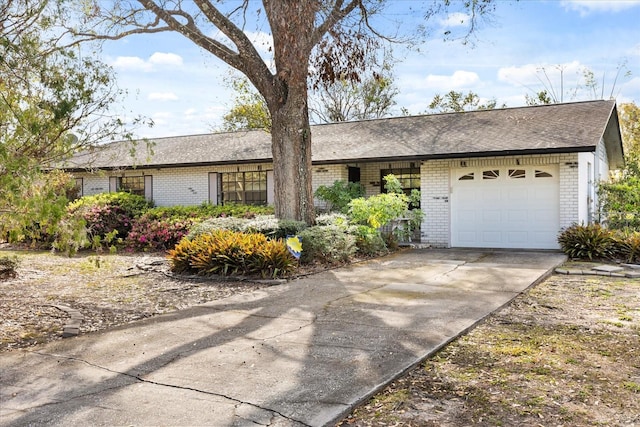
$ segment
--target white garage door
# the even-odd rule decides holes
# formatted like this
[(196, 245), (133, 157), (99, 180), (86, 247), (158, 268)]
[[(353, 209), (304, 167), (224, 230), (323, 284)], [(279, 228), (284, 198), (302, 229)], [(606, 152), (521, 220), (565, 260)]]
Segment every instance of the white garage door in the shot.
[(559, 174), (557, 165), (541, 166), (491, 167), (456, 169), (452, 171), (452, 183), (451, 206), (452, 217), (451, 226), (451, 246), (456, 247), (517, 248), (558, 249), (557, 236), (559, 229)]

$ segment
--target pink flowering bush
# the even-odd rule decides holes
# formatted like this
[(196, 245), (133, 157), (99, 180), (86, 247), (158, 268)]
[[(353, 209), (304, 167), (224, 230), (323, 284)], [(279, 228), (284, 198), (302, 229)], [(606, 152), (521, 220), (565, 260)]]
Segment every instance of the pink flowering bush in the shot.
[(162, 251), (173, 248), (184, 236), (188, 234), (190, 228), (196, 220), (196, 218), (160, 217), (151, 212), (142, 216), (135, 221), (124, 242), (125, 247), (129, 250), (134, 251)]
[(98, 236), (104, 238), (107, 234), (111, 233), (116, 229), (118, 237), (126, 236), (131, 228), (133, 219), (131, 215), (120, 206), (116, 205), (95, 205), (86, 208), (79, 213), (85, 221), (89, 237)]
[(83, 221), (86, 229), (86, 242), (94, 247), (111, 246), (117, 245), (119, 241), (127, 237), (137, 217), (152, 207), (152, 203), (146, 201), (143, 197), (127, 193), (120, 192), (116, 193), (106, 193), (83, 197), (69, 204), (67, 208), (68, 217)]

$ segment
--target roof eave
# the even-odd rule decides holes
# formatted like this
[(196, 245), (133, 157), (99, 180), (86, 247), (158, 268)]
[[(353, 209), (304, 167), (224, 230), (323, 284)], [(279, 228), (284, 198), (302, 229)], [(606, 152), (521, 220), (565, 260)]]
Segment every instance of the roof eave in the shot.
[(84, 172), (88, 170), (116, 171), (131, 170), (141, 170), (160, 169), (194, 167), (222, 166), (266, 163), (272, 163), (272, 158), (266, 158), (264, 159), (254, 159), (232, 160), (209, 162), (199, 162), (154, 164), (138, 165), (116, 166), (74, 167), (76, 168), (65, 167), (60, 169), (70, 172)]
[(585, 152), (595, 152), (596, 146), (581, 146), (579, 147), (568, 147), (556, 148), (534, 149), (509, 150), (474, 152), (461, 152), (441, 154), (382, 157), (354, 158), (350, 159), (337, 159), (313, 161), (312, 165), (326, 165), (350, 163), (367, 163), (421, 161), (449, 159), (478, 158), (491, 157), (506, 157), (515, 156), (534, 155), (555, 154)]

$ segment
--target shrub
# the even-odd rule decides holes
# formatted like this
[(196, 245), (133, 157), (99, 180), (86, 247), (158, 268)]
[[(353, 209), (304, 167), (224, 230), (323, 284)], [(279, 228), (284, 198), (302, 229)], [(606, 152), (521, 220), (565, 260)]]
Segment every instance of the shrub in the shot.
[(345, 227), (331, 226), (314, 226), (304, 230), (299, 234), (302, 239), (302, 249), (301, 262), (305, 263), (309, 263), (313, 261), (319, 261), (325, 263), (335, 263), (346, 262), (350, 257), (354, 255), (357, 249), (355, 236), (347, 233)]
[(629, 233), (619, 233), (615, 241), (615, 255), (619, 257), (628, 263), (636, 263), (640, 262), (640, 232), (631, 232)]
[(387, 246), (379, 230), (374, 228), (362, 225), (356, 225), (348, 228), (349, 233), (355, 236), (356, 240), (357, 252), (363, 255), (370, 256), (381, 254), (388, 252)]
[(316, 225), (323, 226), (330, 225), (341, 226), (345, 227), (349, 225), (349, 218), (345, 214), (337, 213), (329, 213), (325, 214), (321, 214), (316, 217)]
[(604, 182), (600, 184), (598, 190), (600, 206), (600, 211), (602, 218), (610, 229), (626, 229), (628, 228), (637, 230), (640, 226), (640, 178), (634, 174), (626, 174), (610, 182)]
[(216, 274), (221, 275), (259, 275), (263, 277), (278, 277), (287, 274), (293, 270), (297, 263), (289, 253), (283, 240), (268, 240), (263, 234), (255, 233), (250, 234), (225, 230), (215, 230), (208, 233), (203, 233), (191, 239), (183, 239), (169, 254), (172, 272), (193, 272), (204, 275)]
[(271, 236), (276, 234), (278, 230), (278, 219), (273, 215), (260, 215), (248, 220), (242, 227), (241, 231), (248, 233), (258, 233), (262, 234), (266, 236)]
[(259, 215), (252, 219), (228, 217), (211, 218), (193, 226), (188, 235), (188, 238), (192, 239), (198, 235), (210, 232), (214, 230), (225, 230), (240, 231), (248, 233), (260, 233), (272, 239), (279, 239), (284, 238), (288, 235), (295, 235), (307, 227), (306, 223), (298, 221), (286, 220), (277, 220), (274, 215)]
[(141, 215), (148, 210), (153, 207), (153, 203), (147, 201), (144, 197), (125, 192), (112, 192), (110, 193), (102, 193), (90, 196), (85, 196), (69, 204), (68, 211), (72, 213), (87, 207), (98, 206), (118, 206), (124, 213), (133, 218)]
[[(69, 204), (68, 209), (68, 215), (73, 218), (68, 218), (69, 223), (77, 223), (79, 219), (84, 220), (88, 237), (87, 241), (91, 242), (94, 247), (112, 243), (115, 238), (125, 239), (132, 227), (134, 219), (152, 207), (152, 203), (148, 202), (144, 197), (123, 192), (116, 193), (103, 193), (91, 196), (86, 196)], [(64, 246), (71, 246), (67, 242)], [(56, 244), (60, 247), (60, 241)]]
[(409, 198), (404, 194), (390, 193), (372, 196), (368, 198), (360, 198), (352, 200), (349, 204), (349, 216), (352, 222), (357, 224), (368, 225), (374, 228), (378, 228), (385, 225), (394, 219), (402, 216), (408, 208)]
[(74, 216), (68, 215), (60, 221), (54, 242), (52, 244), (52, 248), (57, 251), (64, 252), (66, 255), (71, 256), (75, 255), (78, 251), (89, 246), (91, 242), (88, 239), (88, 234), (85, 226), (85, 222), (80, 216)]
[(16, 277), (17, 273), (16, 270), (19, 265), (19, 261), (18, 257), (14, 256), (0, 256), (0, 280), (8, 278)]
[(123, 238), (127, 236), (132, 227), (134, 217), (132, 216), (121, 207), (117, 205), (94, 205), (77, 212), (85, 221), (88, 235), (90, 240), (96, 240), (96, 238), (103, 240), (107, 239), (115, 231), (117, 236)]
[(195, 220), (190, 218), (185, 219), (168, 217), (168, 218), (157, 217), (157, 213), (153, 214), (146, 214), (134, 221), (133, 225), (124, 242), (126, 248), (135, 251), (160, 251), (172, 248), (189, 232), (189, 229)]
[(213, 205), (209, 203), (204, 203), (197, 207), (202, 217), (218, 217), (229, 216), (247, 218), (252, 218), (258, 215), (269, 215), (274, 213), (274, 207), (270, 206), (246, 205), (229, 203), (222, 205)]
[(604, 228), (598, 224), (582, 225), (574, 224), (561, 232), (558, 238), (561, 248), (569, 257), (579, 259), (605, 259), (610, 258), (616, 253), (614, 234), (613, 232)]
[(211, 218), (193, 226), (187, 236), (188, 239), (193, 239), (202, 234), (206, 234), (215, 231), (221, 230), (242, 231), (249, 220), (245, 218), (225, 217), (218, 217), (214, 218)]
[(291, 235), (298, 235), (309, 226), (303, 221), (287, 220), (278, 220), (278, 228), (275, 232), (271, 237), (277, 239), (283, 239)]
[(363, 197), (365, 194), (364, 188), (360, 183), (347, 182), (343, 180), (337, 180), (330, 186), (320, 185), (314, 194), (314, 196), (327, 204), (330, 211), (336, 211), (346, 213), (348, 209), (348, 205), (350, 201), (356, 198)]

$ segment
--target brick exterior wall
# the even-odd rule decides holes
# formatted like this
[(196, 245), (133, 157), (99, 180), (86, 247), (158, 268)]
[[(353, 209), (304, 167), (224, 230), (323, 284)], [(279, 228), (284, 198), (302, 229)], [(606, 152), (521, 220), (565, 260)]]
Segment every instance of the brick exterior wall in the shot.
[(86, 173), (75, 173), (74, 176), (83, 178), (83, 195), (91, 195), (109, 191), (109, 176), (146, 176), (151, 175), (153, 179), (153, 200), (157, 206), (165, 206), (182, 205), (187, 206), (198, 205), (209, 200), (209, 173), (216, 172), (244, 172), (261, 170), (265, 171), (273, 169), (269, 162), (261, 164), (253, 164), (229, 166), (198, 167), (151, 169), (143, 169), (113, 172), (103, 171), (96, 174)]
[(579, 221), (579, 196), (578, 185), (579, 183), (578, 154), (564, 154), (559, 156), (559, 168), (560, 178), (559, 176), (560, 227), (563, 228), (567, 227), (574, 223)]
[[(312, 171), (312, 188), (314, 193), (321, 185), (330, 186), (337, 180), (342, 180), (346, 181), (348, 178), (348, 167), (345, 165), (328, 165), (326, 166), (313, 166)], [(314, 206), (319, 210), (327, 209), (327, 204), (317, 199), (314, 199)]]
[(421, 207), (424, 213), (424, 218), (421, 229), (421, 239), (423, 243), (426, 243), (434, 247), (448, 247), (450, 239), (450, 164), (451, 162), (447, 160), (435, 160), (423, 162), (421, 169)]

